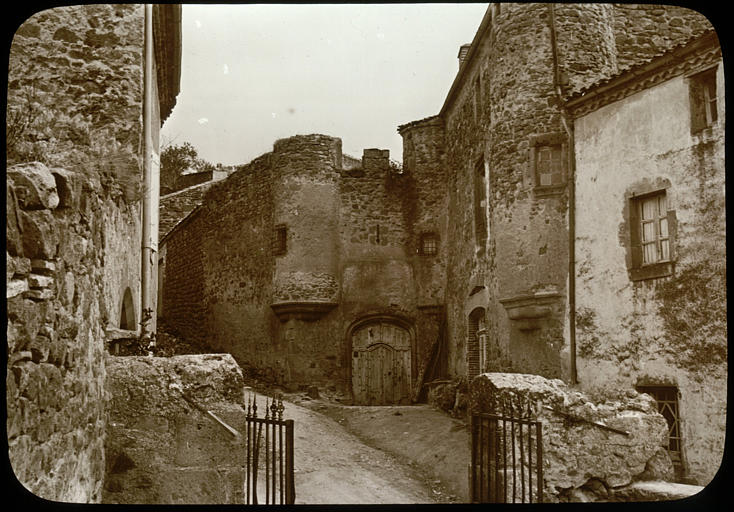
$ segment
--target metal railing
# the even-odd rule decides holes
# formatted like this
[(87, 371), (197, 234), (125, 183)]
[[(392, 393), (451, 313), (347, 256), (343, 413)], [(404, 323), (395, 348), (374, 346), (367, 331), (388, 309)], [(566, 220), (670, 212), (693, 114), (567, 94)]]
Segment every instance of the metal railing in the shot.
[[(263, 417), (258, 417), (257, 396), (253, 395), (248, 400), (246, 414), (246, 459), (245, 504), (293, 504), (295, 500), (293, 443), (294, 420), (283, 420), (284, 407), (281, 399), (265, 399), (265, 413)], [(258, 479), (264, 469), (264, 483)], [(260, 498), (264, 492), (264, 503), (260, 502)]]
[(472, 458), (470, 468), (470, 495), (472, 503), (530, 503), (543, 501), (543, 458), (542, 425), (536, 418), (530, 403), (513, 403), (509, 400), (501, 400), (494, 405), (495, 413), (476, 413), (471, 416), (471, 434)]

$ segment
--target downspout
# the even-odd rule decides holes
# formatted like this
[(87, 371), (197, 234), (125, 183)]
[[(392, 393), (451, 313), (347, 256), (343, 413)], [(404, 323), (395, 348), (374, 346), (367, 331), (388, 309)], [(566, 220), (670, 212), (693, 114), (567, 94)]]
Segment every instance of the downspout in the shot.
[(561, 121), (568, 138), (568, 200), (568, 294), (569, 320), (569, 363), (570, 381), (572, 385), (578, 384), (576, 361), (576, 334), (575, 323), (576, 319), (575, 302), (575, 187), (575, 147), (573, 122), (566, 110), (564, 105), (558, 57), (555, 22), (555, 7), (553, 3), (549, 3), (549, 24), (554, 73), (553, 80), (559, 108), (561, 113)]
[[(153, 125), (153, 95), (154, 91), (153, 58), (153, 8), (151, 4), (145, 4), (144, 19), (145, 26), (144, 47), (144, 94), (143, 117), (143, 194), (142, 219), (141, 304), (141, 336), (155, 331), (155, 311), (153, 297), (155, 290), (155, 260), (157, 251), (158, 189), (159, 181), (158, 166), (154, 160), (155, 145), (153, 139), (154, 134)], [(150, 314), (150, 321), (144, 321), (146, 314)]]

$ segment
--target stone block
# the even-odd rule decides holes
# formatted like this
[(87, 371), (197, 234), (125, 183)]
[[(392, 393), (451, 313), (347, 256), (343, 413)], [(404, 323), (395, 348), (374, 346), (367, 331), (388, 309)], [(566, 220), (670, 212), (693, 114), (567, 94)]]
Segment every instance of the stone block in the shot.
[(28, 280), (24, 279), (12, 279), (7, 283), (6, 294), (6, 298), (12, 298), (17, 296), (29, 290)]
[(55, 209), (59, 203), (59, 198), (56, 187), (56, 181), (50, 170), (43, 164), (39, 162), (31, 162), (33, 163), (15, 165), (9, 168), (7, 172), (7, 176), (12, 183), (19, 202), (20, 207), (25, 210), (46, 209)]
[(28, 278), (28, 283), (31, 288), (38, 289), (50, 288), (53, 287), (54, 281), (53, 277), (46, 276), (35, 274), (30, 274)]
[(39, 274), (47, 274), (52, 273), (56, 270), (56, 266), (55, 262), (41, 259), (34, 259), (30, 261), (30, 265), (33, 271)]
[(79, 200), (82, 193), (83, 183), (82, 177), (76, 173), (60, 168), (52, 168), (51, 172), (55, 178), (57, 191), (59, 196), (59, 208), (76, 208), (79, 204)]
[(18, 209), (17, 199), (9, 182), (6, 191), (6, 247), (9, 254), (16, 255), (22, 255), (22, 242), (20, 228), (19, 224), (20, 222), (18, 215)]
[[(600, 487), (611, 488), (622, 486), (641, 478), (649, 462), (659, 456), (660, 447), (667, 439), (667, 422), (657, 411), (654, 401), (645, 395), (634, 393), (610, 395), (593, 400), (585, 394), (567, 387), (562, 381), (546, 379), (537, 375), (498, 373), (488, 373), (476, 377), (470, 385), (471, 407), (474, 412), (489, 412), (499, 409), (503, 400), (520, 400), (530, 404), (542, 425), (545, 491), (549, 498), (594, 501)], [(592, 480), (599, 483), (595, 488), (588, 483)]]
[(36, 301), (46, 301), (53, 298), (54, 294), (53, 290), (47, 289), (32, 289), (24, 293), (24, 297)]
[(23, 254), (32, 259), (55, 259), (59, 242), (59, 235), (55, 219), (47, 209), (43, 211), (21, 211), (22, 240), (23, 248)]
[(31, 260), (23, 257), (11, 256), (6, 253), (7, 257), (6, 270), (6, 278), (9, 279), (13, 277), (25, 277), (30, 273), (32, 266)]

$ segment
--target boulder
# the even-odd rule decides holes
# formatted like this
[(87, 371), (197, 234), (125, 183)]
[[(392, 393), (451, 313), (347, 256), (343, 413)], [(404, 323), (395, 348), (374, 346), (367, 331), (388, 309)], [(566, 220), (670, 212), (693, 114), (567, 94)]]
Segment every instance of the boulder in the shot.
[(59, 203), (59, 198), (54, 177), (50, 170), (43, 163), (37, 162), (14, 165), (7, 170), (7, 177), (12, 183), (21, 208), (26, 210), (45, 209), (55, 209)]
[(594, 496), (604, 499), (600, 491), (627, 485), (641, 478), (648, 468), (664, 466), (658, 459), (667, 457), (667, 452), (659, 450), (667, 443), (668, 426), (665, 418), (658, 413), (654, 400), (647, 395), (630, 390), (626, 393), (594, 399), (556, 379), (551, 380), (535, 375), (500, 373), (488, 373), (477, 377), (470, 383), (470, 407), (473, 412), (498, 412), (504, 402), (528, 404), (542, 425), (544, 472), (544, 493), (546, 501), (573, 500), (591, 500)]

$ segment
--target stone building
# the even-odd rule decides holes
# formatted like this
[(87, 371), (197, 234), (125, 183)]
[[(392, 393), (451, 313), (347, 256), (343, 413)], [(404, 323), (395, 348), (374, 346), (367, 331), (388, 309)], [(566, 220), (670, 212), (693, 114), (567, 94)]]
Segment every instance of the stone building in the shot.
[(277, 141), (272, 150), (208, 189), (201, 204), (161, 240), (163, 278), (162, 315), (165, 322), (186, 338), (201, 340), (215, 349), (232, 353), (242, 366), (258, 369), (275, 381), (294, 386), (308, 384), (354, 394), (355, 403), (409, 403), (413, 386), (439, 334), (445, 253), (438, 242), (447, 228), (441, 220), (444, 175), (439, 165), (414, 174), (390, 166), (388, 151), (367, 148), (361, 161), (342, 155), (340, 139), (311, 134)]
[[(460, 48), (460, 68), (439, 115), (402, 126), (405, 172), (420, 173), (426, 161), (435, 164), (425, 145), (438, 146), (447, 177), (448, 230), (445, 295), (449, 375), (474, 377), (481, 372), (518, 372), (562, 379), (583, 389), (612, 390), (636, 387), (654, 394), (671, 425), (670, 448), (680, 472), (695, 482), (706, 484), (717, 470), (723, 448), (726, 359), (724, 253), (723, 74), (709, 70), (707, 86), (681, 75), (715, 63), (718, 44), (714, 35), (694, 44), (706, 57), (676, 47), (712, 28), (699, 13), (678, 7), (623, 4), (491, 4), (471, 44)], [(659, 204), (658, 222), (669, 222), (670, 238), (656, 235), (664, 263), (643, 261), (641, 230), (652, 228), (646, 201), (644, 218), (636, 213), (642, 201), (669, 193)], [(691, 319), (680, 314), (692, 304), (704, 302), (714, 315)], [(608, 103), (627, 97), (618, 88), (643, 93), (597, 110), (603, 97)], [(717, 293), (707, 298), (685, 287), (711, 286)], [(706, 101), (693, 102), (694, 90), (708, 94)], [(693, 132), (692, 123), (705, 129)], [(679, 64), (678, 56), (692, 61)], [(664, 77), (670, 85), (657, 85)]]
[(574, 119), (575, 185), (575, 251), (576, 357), (580, 386), (589, 389), (637, 389), (652, 395), (669, 423), (669, 451), (680, 477), (706, 484), (721, 464), (726, 430), (727, 350), (726, 302), (726, 249), (724, 135), (724, 78), (721, 52), (715, 32), (711, 31), (662, 55), (582, 91), (566, 104)]
[(105, 465), (105, 434), (107, 423), (105, 332), (140, 331), (144, 288), (155, 298), (155, 282), (143, 277), (143, 251), (155, 250), (154, 237), (144, 243), (144, 197), (155, 199), (156, 184), (144, 179), (157, 164), (159, 128), (174, 107), (179, 86), (180, 62), (180, 6), (169, 5), (147, 8), (142, 5), (89, 5), (49, 9), (34, 14), (17, 29), (10, 49), (8, 77), (6, 267), (7, 301), (7, 430), (10, 465), (20, 483), (37, 496), (53, 501), (100, 502)]
[[(201, 205), (164, 237), (161, 254), (165, 261), (162, 310), (164, 320), (185, 337), (202, 340), (283, 383), (334, 386), (360, 403), (389, 403), (418, 398), (427, 379), (471, 379), (483, 372), (514, 372), (559, 378), (586, 391), (637, 389), (653, 394), (671, 426), (670, 448), (681, 477), (705, 485), (718, 469), (723, 444), (726, 323), (725, 319), (723, 173), (723, 72), (705, 68), (716, 64), (718, 43), (704, 15), (675, 6), (620, 4), (499, 4), (490, 5), (472, 42), (459, 50), (459, 70), (439, 114), (398, 127), (404, 143), (402, 171), (391, 170), (386, 153), (367, 149), (359, 167), (341, 154), (339, 139), (306, 135), (276, 142), (273, 150), (209, 189)], [(713, 314), (690, 317), (690, 301)], [(651, 228), (663, 261), (652, 261)], [(647, 218), (656, 197), (658, 217)]]

